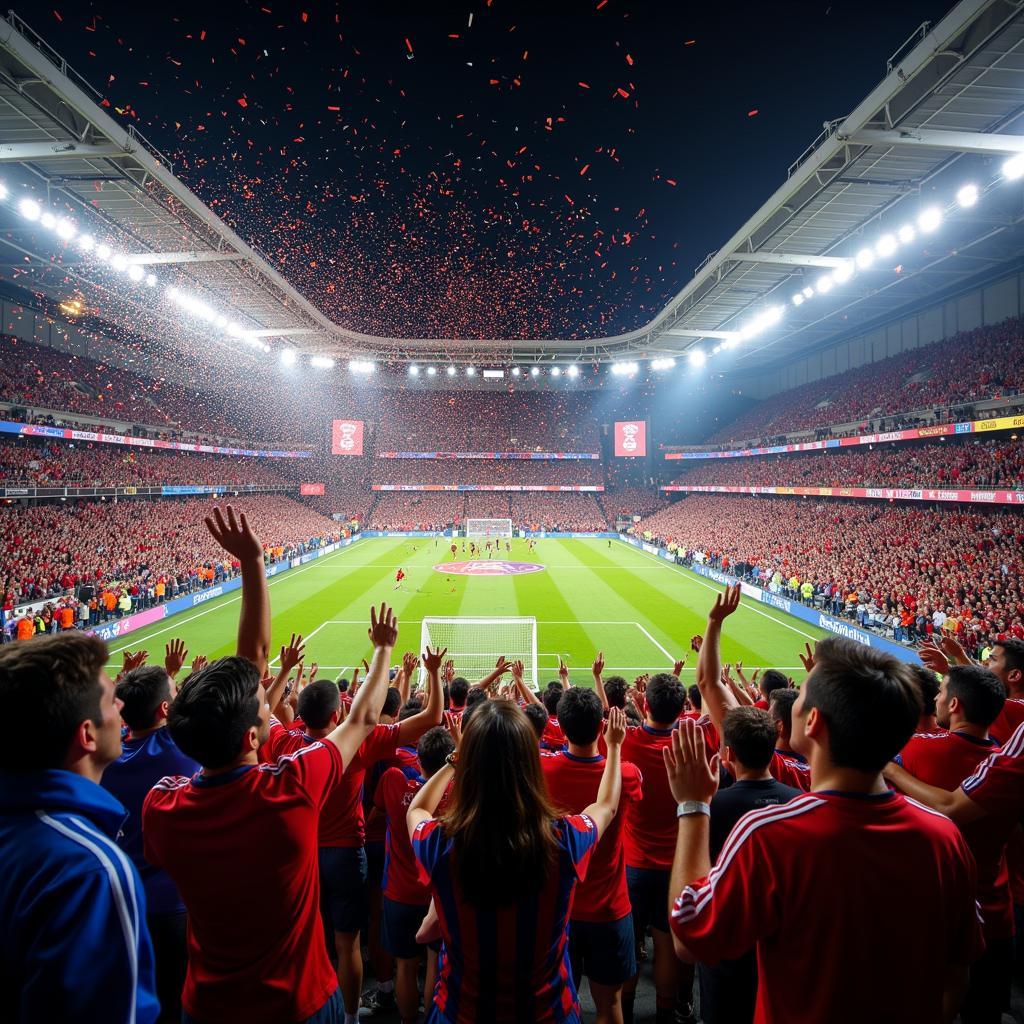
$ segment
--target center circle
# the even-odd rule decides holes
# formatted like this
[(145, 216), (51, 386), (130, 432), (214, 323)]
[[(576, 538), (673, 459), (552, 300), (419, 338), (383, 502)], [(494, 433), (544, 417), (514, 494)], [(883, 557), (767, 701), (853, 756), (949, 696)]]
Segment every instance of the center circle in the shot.
[(545, 570), (545, 566), (535, 563), (510, 561), (492, 559), (484, 560), (459, 561), (435, 564), (432, 568), (438, 572), (450, 575), (506, 576), (532, 573)]

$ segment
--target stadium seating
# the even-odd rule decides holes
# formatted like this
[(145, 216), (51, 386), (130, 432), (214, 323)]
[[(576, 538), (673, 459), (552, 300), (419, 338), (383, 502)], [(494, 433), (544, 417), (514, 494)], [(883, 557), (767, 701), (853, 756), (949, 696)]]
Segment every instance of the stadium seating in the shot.
[(579, 532), (604, 530), (609, 527), (594, 494), (581, 492), (537, 493), (528, 492), (511, 494), (511, 506), (514, 525), (538, 530)]
[[(1024, 637), (1024, 598), (1020, 586), (1024, 521), (1016, 511), (915, 507), (867, 502), (709, 495), (691, 495), (643, 520), (634, 531), (726, 567), (746, 566), (744, 573), (768, 583), (778, 570), (784, 580), (811, 581), (820, 599), (827, 591), (830, 609), (856, 615), (858, 606), (873, 603), (879, 616), (899, 616), (902, 611), (922, 612), (930, 617), (937, 608), (960, 623), (959, 631), (973, 650), (1007, 631)], [(841, 600), (833, 606), (833, 587)]]
[(948, 486), (1017, 488), (1024, 482), (1024, 445), (1017, 441), (992, 439), (984, 442), (944, 443), (938, 441), (923, 445), (898, 445), (870, 446), (789, 455), (696, 461), (672, 483), (687, 485), (776, 486), (884, 486), (889, 487)]
[(800, 430), (909, 413), (923, 409), (941, 410), (988, 398), (1018, 394), (1024, 385), (1019, 356), (1022, 334), (1022, 321), (1014, 317), (999, 324), (957, 334), (951, 338), (785, 391), (760, 402), (713, 434), (709, 442), (735, 442), (760, 439)]

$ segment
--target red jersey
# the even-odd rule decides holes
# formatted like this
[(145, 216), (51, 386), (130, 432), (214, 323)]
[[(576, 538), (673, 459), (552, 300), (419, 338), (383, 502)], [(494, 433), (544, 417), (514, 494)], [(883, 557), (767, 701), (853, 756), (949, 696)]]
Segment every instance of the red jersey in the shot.
[[(885, 1020), (924, 1023), (942, 1019), (942, 998), (949, 965), (967, 965), (982, 955), (983, 942), (975, 899), (974, 863), (961, 834), (946, 817), (892, 792), (871, 796), (814, 791), (785, 804), (747, 813), (734, 827), (709, 876), (683, 889), (671, 913), (671, 929), (701, 963), (737, 958), (756, 944), (759, 980), (754, 1024), (782, 1024), (794, 1020), (794, 993), (799, 993), (801, 1019), (842, 1024), (878, 1019), (878, 992), (885, 992)], [(904, 943), (897, 957), (878, 957), (878, 936), (904, 934), (911, 923), (916, 934), (929, 936), (929, 942)], [(816, 964), (813, 984), (807, 984), (806, 964)], [(871, 964), (871, 985), (865, 985), (865, 964)]]
[(443, 1020), (455, 1024), (476, 1024), (483, 1020), (500, 1021), (527, 1020), (536, 1024), (561, 1024), (568, 1019), (580, 1019), (580, 1009), (568, 955), (567, 928), (577, 881), (585, 880), (591, 852), (598, 839), (596, 824), (585, 815), (557, 819), (552, 823), (558, 855), (541, 890), (481, 911), (464, 899), (453, 866), (453, 848), (437, 818), (420, 823), (413, 833), (412, 844), (422, 880), (429, 884), (444, 939), (433, 1001)]
[[(1011, 938), (1014, 932), (1013, 907), (1005, 849), (1016, 825), (1015, 819), (1000, 815), (989, 815), (979, 820), (961, 826), (961, 831), (975, 859), (978, 878), (978, 900), (982, 910), (986, 939)], [(971, 775), (987, 755), (999, 750), (999, 745), (993, 740), (983, 741), (959, 732), (920, 733), (912, 737), (895, 760), (919, 780), (948, 791), (956, 789), (964, 779)]]
[(645, 724), (638, 727), (628, 727), (620, 756), (637, 766), (644, 778), (642, 798), (630, 805), (624, 832), (626, 864), (631, 867), (669, 870), (673, 861), (677, 836), (676, 802), (670, 791), (663, 761), (662, 748), (671, 744), (672, 729), (659, 729)]
[(383, 895), (394, 901), (407, 904), (426, 906), (430, 900), (429, 889), (420, 879), (406, 823), (406, 815), (413, 798), (425, 781), (419, 774), (412, 776), (397, 767), (390, 767), (381, 777), (377, 785), (374, 798), (375, 807), (386, 817), (386, 847), (384, 876), (382, 886)]
[[(319, 845), (326, 847), (362, 847), (365, 842), (364, 808), (360, 798), (367, 768), (379, 760), (394, 756), (398, 741), (398, 724), (377, 725), (364, 741), (355, 757), (347, 767), (341, 780), (331, 791), (319, 820)], [(318, 741), (300, 732), (287, 730), (278, 724), (272, 725), (269, 740), (259, 751), (271, 761)]]
[(962, 782), (961, 787), (970, 798), (990, 814), (1002, 814), (1019, 819), (1024, 808), (1024, 725), (1020, 725), (999, 753), (992, 754), (983, 761), (974, 774)]
[(774, 750), (768, 769), (773, 778), (782, 783), (806, 792), (810, 790), (811, 782), (809, 765), (794, 758), (786, 756), (778, 750)]
[(365, 843), (386, 843), (387, 821), (382, 809), (373, 814), (369, 813), (376, 807), (375, 800), (376, 787), (384, 774), (393, 766), (404, 770), (405, 774), (420, 775), (420, 767), (415, 746), (398, 747), (393, 757), (383, 759), (370, 766), (365, 778), (362, 797), (365, 821)]
[(405, 577), (405, 572), (401, 569), (399, 569), (396, 574), (395, 580), (399, 582)]
[(317, 1012), (337, 989), (336, 973), (325, 952), (319, 908), (317, 822), (330, 794), (343, 777), (343, 761), (335, 745), (316, 742), (271, 765), (247, 765), (221, 775), (163, 778), (149, 793), (143, 807), (143, 838), (145, 859), (170, 874), (189, 912), (188, 969), (182, 999), (186, 1011), (200, 1021), (245, 1020), (254, 1024), (273, 1024), (304, 1019)]
[[(613, 922), (629, 914), (631, 907), (626, 883), (623, 832), (626, 816), (630, 809), (642, 796), (642, 776), (636, 766), (628, 762), (621, 762), (621, 795), (618, 810), (592, 855), (586, 878), (578, 886), (571, 919), (586, 922)], [(578, 814), (595, 801), (604, 769), (605, 757), (581, 758), (564, 750), (554, 755), (541, 757), (541, 765), (552, 800), (562, 813)]]
[(1024, 720), (1024, 698), (1007, 698), (1002, 710), (989, 729), (990, 734), (998, 743), (1005, 744), (1016, 729)]
[(551, 715), (541, 737), (540, 744), (542, 749), (553, 751), (558, 751), (565, 747), (566, 743), (565, 737), (558, 723), (557, 717)]

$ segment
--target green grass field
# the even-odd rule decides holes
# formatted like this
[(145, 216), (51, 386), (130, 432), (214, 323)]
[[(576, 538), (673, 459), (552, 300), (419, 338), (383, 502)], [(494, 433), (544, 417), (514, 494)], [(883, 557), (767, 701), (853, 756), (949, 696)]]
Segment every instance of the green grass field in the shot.
[[(532, 553), (524, 540), (514, 540), (506, 560), (542, 563), (544, 571), (505, 577), (453, 576), (451, 582), (432, 566), (450, 559), (450, 539), (418, 538), (379, 538), (363, 540), (269, 581), (273, 618), (273, 649), (276, 653), (294, 630), (306, 637), (307, 664), (313, 660), (333, 676), (349, 669), (371, 653), (366, 631), (370, 606), (385, 601), (393, 605), (401, 625), (395, 661), (404, 650), (418, 651), (424, 616), (534, 616), (537, 620), (538, 673), (541, 684), (555, 678), (559, 655), (565, 659), (574, 683), (587, 685), (594, 653), (603, 649), (607, 675), (671, 670), (673, 660), (686, 652), (689, 659), (682, 678), (692, 681), (697, 659), (688, 646), (691, 635), (703, 632), (707, 613), (719, 587), (669, 563), (620, 542), (597, 539), (540, 539)], [(750, 601), (726, 622), (722, 660), (743, 662), (744, 668), (776, 667), (801, 677), (798, 651), (826, 633)], [(164, 644), (172, 638), (183, 638), (192, 656), (201, 653), (212, 659), (234, 652), (240, 595), (236, 592), (112, 642), (111, 666), (120, 666), (122, 650), (149, 649), (151, 662), (162, 661)], [(393, 591), (396, 568), (405, 569), (407, 591)], [(495, 636), (495, 653), (503, 653)]]

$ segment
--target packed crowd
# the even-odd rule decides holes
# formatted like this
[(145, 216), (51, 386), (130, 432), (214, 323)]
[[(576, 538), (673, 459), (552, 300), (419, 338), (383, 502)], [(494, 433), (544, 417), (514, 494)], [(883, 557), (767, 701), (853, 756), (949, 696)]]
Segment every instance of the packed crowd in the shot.
[[(129, 500), (118, 502), (89, 502), (0, 508), (0, 577), (7, 612), (20, 604), (63, 595), (84, 583), (110, 588), (117, 597), (175, 579), (175, 588), (184, 593), (214, 580), (210, 573), (224, 577), (236, 574), (237, 566), (228, 565), (202, 525), (202, 514), (213, 506), (210, 500)], [(245, 511), (267, 542), (267, 558), (277, 558), (339, 538), (341, 525), (289, 498), (275, 494), (236, 499), (236, 506)]]
[(1021, 585), (1024, 516), (1021, 512), (920, 507), (850, 501), (843, 502), (698, 494), (689, 496), (639, 523), (635, 532), (690, 558), (704, 561), (795, 596), (835, 614), (843, 614), (909, 642), (940, 632), (955, 634), (970, 651), (980, 651), (1002, 635), (1024, 638), (1024, 592)]
[(1022, 334), (1021, 319), (1012, 318), (1001, 323), (961, 333), (942, 341), (800, 386), (762, 401), (712, 435), (711, 442), (751, 440), (829, 424), (842, 424), (876, 416), (889, 416), (921, 409), (944, 409), (983, 399), (1015, 394), (1024, 387), (1019, 356)]
[(375, 459), (373, 463), (373, 482), (381, 484), (476, 484), (513, 486), (522, 485), (562, 486), (569, 485), (603, 485), (602, 463), (597, 460), (539, 460), (535, 461), (466, 459), (450, 460), (417, 459), (413, 460), (387, 459)]
[[(271, 604), (263, 569), (266, 544), (229, 508), (208, 524), (223, 560), (239, 565), (243, 581), (236, 655), (207, 664), (172, 639), (160, 658), (128, 651), (116, 682), (105, 675), (106, 645), (82, 634), (35, 638), (0, 650), (0, 699), (33, 728), (13, 731), (0, 760), (0, 908), (9, 1000), (16, 1019), (88, 1024), (98, 1020), (342, 1024), (396, 1011), (403, 1024), (419, 1021), (421, 998), (431, 1024), (581, 1022), (580, 985), (586, 978), (600, 1024), (635, 1024), (641, 985), (655, 994), (654, 1024), (780, 1024), (798, 1014), (809, 1021), (952, 1021), (959, 1009), (965, 1024), (997, 1024), (1010, 1001), (1015, 923), (1021, 914), (1013, 836), (1024, 807), (1024, 642), (1004, 641), (983, 668), (954, 646), (929, 652), (930, 672), (835, 636), (806, 649), (799, 683), (772, 669), (755, 681), (721, 663), (721, 635), (743, 629), (740, 587), (716, 595), (697, 649), (696, 686), (683, 687), (683, 662), (631, 684), (594, 657), (592, 688), (570, 687), (568, 670), (538, 692), (524, 684), (522, 665), (502, 658), (482, 680), (467, 680), (441, 649), (411, 653), (390, 607), (370, 609), (365, 678), (320, 678), (304, 669), (304, 639), (293, 634), (270, 668)], [(880, 936), (898, 936), (899, 954), (879, 956)], [(652, 958), (652, 982), (640, 981), (639, 960)], [(38, 913), (41, 899), (60, 912)]]
[(649, 487), (625, 487), (599, 494), (599, 502), (609, 522), (614, 522), (617, 516), (650, 515), (667, 505), (668, 502), (653, 485)]
[(987, 441), (935, 442), (923, 445), (880, 445), (765, 457), (695, 461), (673, 483), (684, 485), (874, 487), (983, 487), (1018, 489), (1024, 484), (1024, 445), (1015, 440), (991, 440)]
[(413, 389), (387, 388), (376, 393), (372, 400), (373, 414), (366, 417), (375, 423), (376, 451), (523, 451), (527, 450), (596, 452), (600, 450), (597, 423), (590, 400), (586, 395), (554, 392), (520, 392), (462, 391), (440, 392)]
[(78, 442), (42, 442), (0, 439), (0, 483), (43, 487), (66, 486), (91, 487), (135, 486), (169, 484), (192, 485), (208, 484), (293, 486), (303, 467), (285, 460), (167, 451)]
[(603, 531), (609, 527), (594, 493), (565, 492), (543, 493), (512, 493), (511, 504), (513, 523), (531, 530), (574, 532)]

